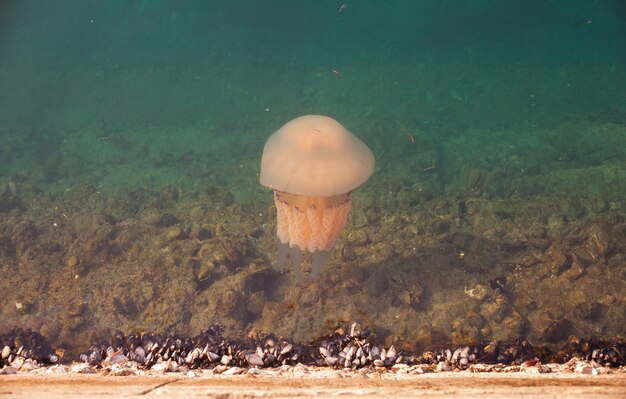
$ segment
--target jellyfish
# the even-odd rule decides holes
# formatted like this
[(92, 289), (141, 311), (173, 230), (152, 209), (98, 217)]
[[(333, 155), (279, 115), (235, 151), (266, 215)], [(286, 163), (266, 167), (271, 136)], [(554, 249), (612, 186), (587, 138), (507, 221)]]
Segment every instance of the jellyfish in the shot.
[(347, 220), (351, 206), (351, 192), (365, 182), (372, 174), (375, 163), (373, 154), (367, 146), (334, 119), (319, 115), (306, 115), (291, 120), (270, 136), (265, 145), (261, 161), (260, 184), (274, 190), (274, 201), (277, 211), (277, 235), (279, 240), (275, 269), (282, 272), (291, 264), (294, 270), (296, 284), (301, 281), (301, 260), (303, 250), (312, 253), (312, 265), (309, 279), (314, 280), (331, 253)]

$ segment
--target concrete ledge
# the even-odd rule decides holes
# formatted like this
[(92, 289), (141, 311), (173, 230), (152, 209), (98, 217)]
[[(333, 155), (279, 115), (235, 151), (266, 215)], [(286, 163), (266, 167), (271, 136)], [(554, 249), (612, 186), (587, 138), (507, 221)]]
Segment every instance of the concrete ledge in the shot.
[(154, 396), (173, 398), (203, 397), (238, 398), (270, 397), (275, 398), (306, 397), (328, 397), (333, 396), (371, 398), (389, 397), (402, 398), (414, 397), (443, 398), (451, 397), (510, 398), (522, 397), (545, 398), (626, 398), (626, 374), (613, 374), (593, 376), (574, 374), (543, 374), (446, 372), (419, 375), (375, 374), (363, 375), (358, 373), (320, 370), (303, 376), (246, 374), (233, 376), (173, 373), (155, 376), (136, 376), (116, 377), (97, 375), (44, 375), (20, 374), (0, 377), (0, 398), (85, 398), (93, 396), (99, 398), (142, 398)]

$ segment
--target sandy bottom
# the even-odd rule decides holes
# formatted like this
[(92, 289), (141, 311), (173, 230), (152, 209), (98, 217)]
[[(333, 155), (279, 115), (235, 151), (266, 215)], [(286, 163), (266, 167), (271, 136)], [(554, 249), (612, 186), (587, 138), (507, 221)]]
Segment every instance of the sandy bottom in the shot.
[(161, 396), (171, 398), (205, 397), (230, 398), (270, 397), (274, 398), (335, 396), (375, 398), (384, 397), (420, 397), (437, 398), (452, 397), (510, 398), (521, 397), (546, 398), (564, 397), (581, 398), (626, 398), (626, 374), (615, 374), (595, 376), (564, 374), (506, 374), (457, 372), (417, 375), (370, 374), (366, 375), (333, 371), (317, 371), (304, 376), (240, 375), (236, 376), (204, 375), (192, 377), (174, 373), (158, 376), (107, 377), (96, 375), (24, 375), (2, 376), (0, 380), (0, 398), (40, 397), (55, 398), (81, 398), (93, 396), (100, 398)]

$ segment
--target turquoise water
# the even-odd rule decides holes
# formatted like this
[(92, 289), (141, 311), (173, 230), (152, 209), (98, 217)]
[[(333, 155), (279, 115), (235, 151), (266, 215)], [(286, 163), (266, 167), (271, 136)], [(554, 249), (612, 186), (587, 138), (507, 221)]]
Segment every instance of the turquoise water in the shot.
[[(530, 336), (541, 342), (559, 342), (571, 335), (623, 335), (625, 261), (626, 119), (626, 9), (622, 1), (516, 1), (512, 0), (404, 1), (7, 1), (0, 1), (0, 261), (4, 288), (13, 286), (0, 310), (0, 332), (15, 325), (33, 328), (56, 342), (86, 342), (113, 329), (148, 329), (194, 333), (209, 322), (222, 321), (236, 331), (256, 327), (306, 339), (353, 318), (378, 328), (379, 339), (398, 340), (421, 347), (440, 342)], [(275, 225), (271, 192), (257, 184), (263, 142), (287, 121), (304, 114), (324, 114), (336, 119), (373, 149), (377, 165), (371, 180), (355, 192), (352, 216), (322, 281), (302, 292), (293, 289), (290, 275), (265, 275), (275, 256)], [(494, 318), (484, 301), (466, 293), (503, 275), (513, 282), (505, 291), (489, 294), (499, 307)], [(398, 288), (385, 278), (397, 272), (422, 288)], [(471, 310), (481, 315), (482, 323), (461, 329)], [(562, 288), (558, 314), (547, 312)], [(546, 282), (528, 284), (529, 276), (545, 274)], [(581, 315), (584, 302), (601, 308)], [(390, 297), (377, 307), (372, 296)], [(397, 322), (384, 305), (403, 316)], [(401, 289), (418, 298), (402, 300)], [(223, 304), (224, 292), (237, 292)], [(330, 291), (330, 304), (321, 300)]]
[[(544, 164), (564, 154), (570, 162), (595, 163), (625, 155), (618, 148), (624, 137), (601, 137), (593, 154), (573, 154), (586, 146), (578, 131), (552, 137), (544, 130), (570, 121), (624, 123), (624, 10), (619, 1), (594, 2), (436, 1), (359, 2), (343, 8), (335, 2), (254, 1), (222, 2), (118, 2), (82, 1), (61, 3), (4, 1), (2, 10), (1, 79), (1, 108), (3, 124), (3, 177), (22, 172), (37, 176), (37, 184), (49, 185), (70, 178), (101, 181), (105, 187), (140, 183), (117, 169), (140, 160), (149, 166), (159, 162), (151, 156), (193, 154), (200, 157), (228, 155), (227, 160), (245, 160), (260, 153), (258, 142), (296, 115), (312, 113), (330, 114), (379, 148), (380, 158), (391, 152), (411, 160), (414, 151), (401, 128), (430, 141), (465, 140), (471, 128), (509, 135), (504, 141), (522, 141), (516, 151), (522, 159), (535, 158), (537, 149), (551, 153), (532, 161)], [(182, 182), (172, 171), (162, 170), (149, 176), (160, 184)], [(482, 144), (494, 136), (491, 132), (470, 145), (469, 151), (483, 157)], [(496, 151), (507, 151), (500, 142)]]

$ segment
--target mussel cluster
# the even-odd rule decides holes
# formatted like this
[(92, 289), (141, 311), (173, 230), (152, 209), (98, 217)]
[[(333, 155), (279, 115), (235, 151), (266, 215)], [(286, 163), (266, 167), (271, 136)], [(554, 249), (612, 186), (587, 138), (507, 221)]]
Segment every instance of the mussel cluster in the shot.
[(53, 364), (59, 362), (59, 357), (52, 348), (46, 339), (41, 335), (29, 329), (24, 330), (20, 328), (16, 328), (0, 336), (0, 367), (7, 365), (11, 365), (16, 359), (30, 359), (42, 364)]
[(193, 338), (172, 335), (167, 337), (151, 334), (125, 336), (118, 331), (111, 342), (92, 345), (88, 353), (81, 355), (81, 360), (95, 366), (132, 359), (147, 369), (158, 362), (171, 360), (182, 366), (193, 368), (210, 368), (218, 365), (248, 367), (277, 367), (283, 365), (294, 365), (298, 363), (339, 368), (384, 367), (388, 368), (396, 364), (414, 365), (419, 364), (435, 365), (438, 370), (443, 371), (468, 368), (471, 363), (518, 365), (525, 363), (529, 364), (553, 362), (563, 363), (575, 357), (585, 360), (592, 360), (602, 366), (615, 367), (625, 365), (626, 343), (619, 337), (608, 340), (596, 339), (588, 340), (573, 338), (560, 351), (552, 352), (548, 347), (535, 347), (528, 339), (518, 339), (508, 343), (495, 341), (432, 352), (428, 351), (417, 357), (408, 351), (398, 350), (392, 345), (387, 349), (370, 343), (370, 329), (361, 329), (357, 323), (352, 323), (349, 329), (341, 328), (329, 335), (321, 337), (307, 345), (298, 344), (272, 334), (259, 337), (236, 340), (223, 338), (220, 327), (215, 325)]
[(438, 369), (444, 371), (468, 368), (470, 363), (516, 365), (533, 365), (538, 362), (545, 363), (565, 363), (574, 358), (587, 361), (593, 361), (602, 367), (617, 367), (626, 365), (626, 343), (621, 336), (610, 339), (584, 339), (572, 336), (566, 344), (559, 350), (555, 352), (545, 346), (535, 346), (527, 339), (517, 339), (511, 342), (501, 342), (497, 341), (485, 342), (471, 346), (460, 347), (453, 351), (448, 349), (437, 352), (425, 352), (414, 360), (419, 364), (436, 364)]
[(286, 364), (296, 364), (300, 362), (305, 362), (306, 355), (305, 346), (293, 343), (285, 339), (279, 339), (273, 335), (255, 339), (234, 340), (222, 337), (220, 325), (214, 325), (194, 337), (188, 337), (173, 335), (165, 337), (161, 335), (148, 333), (140, 335), (132, 334), (126, 337), (122, 332), (117, 332), (110, 343), (104, 342), (92, 345), (88, 352), (80, 355), (80, 360), (89, 363), (94, 366), (110, 363), (116, 363), (128, 360), (133, 360), (143, 367), (150, 368), (156, 363), (166, 361), (174, 361), (179, 365), (191, 368), (209, 368), (218, 365), (246, 367), (252, 366), (275, 367)]
[[(191, 369), (204, 369), (218, 366), (259, 367), (276, 367), (301, 363), (311, 365), (345, 368), (379, 367), (390, 368), (397, 364), (416, 365), (427, 365), (439, 371), (460, 370), (469, 368), (471, 364), (533, 365), (538, 362), (547, 363), (551, 362), (565, 363), (575, 357), (583, 360), (596, 362), (599, 366), (612, 367), (625, 366), (626, 342), (620, 337), (609, 339), (585, 339), (573, 337), (558, 351), (554, 352), (546, 347), (536, 347), (528, 340), (520, 339), (509, 342), (495, 341), (432, 352), (428, 351), (418, 356), (407, 351), (397, 350), (392, 344), (388, 349), (371, 343), (371, 330), (362, 328), (355, 322), (348, 328), (341, 328), (306, 345), (272, 335), (257, 335), (239, 339), (224, 338), (221, 326), (215, 324), (195, 337), (176, 335), (163, 336), (159, 334), (147, 333), (126, 335), (118, 331), (110, 340), (93, 344), (86, 353), (80, 354), (80, 361), (97, 368), (117, 363), (131, 361), (143, 368), (150, 369), (157, 363), (172, 362)], [(32, 331), (17, 328), (0, 337), (0, 367), (29, 359), (40, 364), (52, 364), (71, 359), (62, 359), (63, 350), (59, 349), (55, 352), (45, 338)]]
[(368, 366), (385, 367), (389, 367), (399, 363), (413, 363), (415, 359), (411, 354), (395, 350), (393, 345), (387, 349), (372, 345), (368, 340), (371, 331), (368, 328), (361, 330), (357, 323), (353, 323), (350, 328), (350, 333), (346, 334), (344, 329), (339, 329), (329, 336), (320, 338), (309, 347), (310, 352), (316, 365), (323, 366), (325, 365), (340, 368), (356, 368)]
[(587, 339), (571, 336), (565, 345), (551, 356), (551, 360), (558, 363), (564, 363), (575, 357), (584, 360), (594, 361), (599, 364), (606, 367), (617, 367), (626, 365), (626, 343), (622, 337), (615, 337), (611, 339)]

